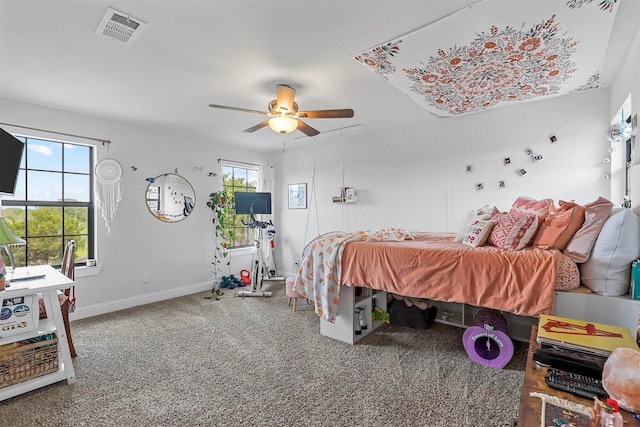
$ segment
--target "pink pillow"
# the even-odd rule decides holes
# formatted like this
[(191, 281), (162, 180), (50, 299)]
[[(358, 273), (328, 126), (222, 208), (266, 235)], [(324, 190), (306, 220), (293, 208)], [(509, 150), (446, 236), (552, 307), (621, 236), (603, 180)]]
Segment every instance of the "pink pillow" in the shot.
[(613, 207), (613, 203), (600, 196), (597, 200), (584, 205), (585, 213), (585, 220), (582, 226), (568, 243), (563, 253), (569, 256), (575, 263), (583, 263), (588, 260), (595, 242), (604, 224), (610, 215)]
[(520, 250), (530, 243), (538, 228), (538, 218), (534, 215), (525, 215), (497, 214), (490, 218), (496, 223), (492, 230), (488, 240), (489, 243), (499, 248), (507, 250)]
[(570, 240), (578, 229), (583, 225), (585, 217), (585, 209), (581, 206), (572, 202), (559, 201), (560, 206), (544, 220), (537, 234), (533, 245), (542, 249), (547, 249), (554, 248), (560, 250), (564, 250)]
[(526, 197), (518, 197), (514, 202), (508, 214), (517, 215), (536, 215), (538, 218), (538, 226), (541, 226), (546, 217), (553, 211), (553, 200), (548, 198), (547, 199), (537, 200)]

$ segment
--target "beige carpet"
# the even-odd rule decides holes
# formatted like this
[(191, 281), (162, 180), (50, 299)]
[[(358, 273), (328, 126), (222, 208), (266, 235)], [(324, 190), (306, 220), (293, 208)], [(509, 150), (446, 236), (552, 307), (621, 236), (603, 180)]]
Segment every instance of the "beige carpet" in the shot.
[(219, 301), (205, 299), (206, 292), (73, 322), (72, 329), (78, 356), (74, 362), (78, 382), (74, 386), (61, 382), (0, 403), (0, 417), (4, 425), (21, 426), (440, 426), (512, 426), (516, 417), (524, 374), (526, 344), (515, 342), (515, 355), (505, 369), (497, 370), (472, 362), (462, 346), (463, 329), (437, 324), (424, 331), (388, 324), (353, 347), (319, 335), (319, 320), (308, 305), (301, 303), (295, 315), (288, 306), (283, 283), (270, 282), (264, 288), (275, 292), (272, 298), (234, 298), (228, 293)]

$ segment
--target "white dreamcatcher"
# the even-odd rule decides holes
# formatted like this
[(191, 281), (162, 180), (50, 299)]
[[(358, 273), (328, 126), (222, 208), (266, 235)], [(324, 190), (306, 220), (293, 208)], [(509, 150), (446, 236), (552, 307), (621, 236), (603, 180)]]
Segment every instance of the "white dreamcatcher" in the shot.
[(123, 169), (119, 162), (111, 158), (107, 154), (107, 158), (97, 163), (95, 169), (96, 184), (95, 189), (97, 197), (97, 205), (100, 210), (106, 226), (108, 235), (110, 232), (110, 221), (113, 219), (122, 195), (122, 185), (121, 181)]

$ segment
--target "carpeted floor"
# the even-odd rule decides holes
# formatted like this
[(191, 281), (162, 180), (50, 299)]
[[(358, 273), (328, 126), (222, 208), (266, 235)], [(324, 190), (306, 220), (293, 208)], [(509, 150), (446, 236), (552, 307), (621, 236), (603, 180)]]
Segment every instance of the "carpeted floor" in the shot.
[(388, 324), (353, 346), (319, 335), (319, 319), (303, 301), (295, 314), (288, 306), (283, 283), (265, 283), (264, 289), (273, 291), (272, 298), (233, 298), (230, 291), (219, 301), (205, 299), (206, 292), (73, 322), (72, 331), (78, 356), (74, 361), (78, 383), (71, 385), (61, 382), (0, 403), (0, 418), (5, 425), (20, 426), (441, 426), (512, 426), (517, 414), (526, 358), (526, 345), (516, 341), (514, 357), (504, 369), (498, 370), (471, 362), (462, 345), (463, 329), (440, 324), (423, 331)]

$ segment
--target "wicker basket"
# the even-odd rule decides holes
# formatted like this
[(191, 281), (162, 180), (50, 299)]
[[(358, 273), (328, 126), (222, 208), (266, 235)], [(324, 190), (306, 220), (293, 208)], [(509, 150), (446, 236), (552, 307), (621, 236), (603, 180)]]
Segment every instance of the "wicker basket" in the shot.
[[(59, 366), (58, 353), (58, 339), (54, 336), (50, 336), (45, 339), (37, 342), (31, 342), (25, 341), (17, 343), (19, 345), (12, 344), (0, 346), (0, 388), (23, 382), (40, 376), (58, 371)], [(22, 343), (27, 343), (24, 345), (20, 345)]]

